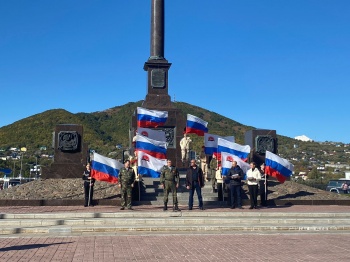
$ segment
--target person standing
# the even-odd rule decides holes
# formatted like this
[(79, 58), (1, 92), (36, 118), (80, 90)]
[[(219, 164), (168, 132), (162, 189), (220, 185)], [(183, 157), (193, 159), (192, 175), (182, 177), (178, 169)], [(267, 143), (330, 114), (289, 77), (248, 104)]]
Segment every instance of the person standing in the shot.
[(138, 173), (138, 160), (137, 151), (134, 151), (134, 157), (131, 157), (129, 158), (131, 167), (134, 171), (135, 175), (135, 179), (136, 185), (134, 182), (134, 186), (132, 189), (132, 198), (134, 199), (138, 199), (140, 202), (140, 198), (141, 184), (142, 178), (141, 174)]
[(183, 163), (188, 161), (189, 159), (189, 152), (191, 148), (191, 145), (192, 141), (190, 137), (188, 137), (186, 133), (184, 133), (184, 137), (180, 140), (181, 156), (181, 159)]
[(214, 194), (215, 190), (216, 175), (216, 171), (218, 170), (218, 163), (217, 158), (215, 154), (213, 154), (212, 158), (209, 165), (211, 174), (210, 176), (211, 178), (212, 191)]
[(229, 171), (227, 175), (227, 179), (225, 180), (229, 180), (230, 196), (230, 208), (233, 209), (236, 207), (243, 210), (241, 198), (241, 194), (242, 188), (241, 181), (244, 177), (244, 175), (243, 171), (237, 163), (237, 161), (232, 161), (232, 166)]
[(257, 202), (258, 188), (258, 184), (261, 179), (261, 174), (257, 167), (256, 166), (255, 162), (251, 162), (250, 164), (250, 168), (247, 172), (247, 180), (250, 198), (250, 208), (248, 209), (257, 209)]
[(202, 169), (196, 165), (196, 163), (194, 159), (193, 158), (190, 162), (190, 166), (187, 170), (186, 175), (186, 187), (189, 191), (190, 189), (189, 196), (189, 200), (188, 209), (192, 211), (193, 205), (193, 201), (194, 191), (196, 191), (199, 203), (199, 208), (200, 210), (204, 210), (203, 205), (203, 201), (202, 197), (201, 190), (204, 186), (204, 181)]
[(172, 166), (172, 162), (169, 158), (167, 161), (167, 165), (165, 165), (162, 169), (160, 176), (160, 184), (164, 191), (164, 205), (163, 210), (165, 211), (167, 210), (168, 196), (170, 191), (172, 192), (173, 204), (173, 211), (180, 211), (179, 207), (178, 209), (177, 189), (179, 185), (179, 173), (176, 167)]
[(93, 206), (93, 191), (95, 180), (95, 179), (91, 177), (91, 172), (90, 163), (87, 163), (85, 171), (84, 171), (82, 179), (84, 180), (84, 192), (85, 200), (84, 207), (91, 206)]
[(261, 206), (266, 207), (267, 205), (267, 190), (268, 186), (267, 181), (267, 176), (265, 173), (265, 165), (263, 162), (260, 167), (261, 179), (259, 182), (259, 192), (261, 204)]
[(126, 206), (129, 210), (132, 210), (132, 204), (131, 206), (132, 200), (132, 189), (134, 185), (135, 179), (135, 174), (134, 170), (130, 166), (130, 160), (126, 160), (124, 163), (124, 167), (120, 169), (118, 183), (121, 193), (121, 210), (124, 210)]
[(205, 153), (205, 148), (206, 147), (202, 146), (202, 150), (200, 154), (201, 168), (203, 172), (204, 178), (206, 182), (208, 181), (207, 172), (208, 174), (207, 169), (207, 155)]
[(223, 183), (222, 168), (220, 164), (219, 167), (217, 171), (216, 172), (217, 189), (218, 193), (218, 199), (219, 201), (223, 201), (224, 199), (224, 188)]

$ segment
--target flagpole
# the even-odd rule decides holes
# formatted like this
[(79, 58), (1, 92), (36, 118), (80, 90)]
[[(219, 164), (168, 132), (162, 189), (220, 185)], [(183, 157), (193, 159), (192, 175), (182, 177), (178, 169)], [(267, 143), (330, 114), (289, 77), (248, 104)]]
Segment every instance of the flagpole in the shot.
[(222, 176), (222, 206), (224, 206), (224, 201), (225, 203), (224, 198), (224, 181)]
[(265, 186), (264, 184), (265, 188), (265, 196), (264, 194), (265, 201), (266, 206), (267, 204), (267, 176), (265, 173)]
[(138, 180), (138, 184), (139, 198), (139, 202), (141, 198), (140, 195), (140, 176)]
[[(90, 202), (91, 192), (91, 175), (90, 177), (89, 190), (89, 197), (88, 202), (88, 206), (90, 206)], [(91, 174), (91, 171), (90, 172)]]

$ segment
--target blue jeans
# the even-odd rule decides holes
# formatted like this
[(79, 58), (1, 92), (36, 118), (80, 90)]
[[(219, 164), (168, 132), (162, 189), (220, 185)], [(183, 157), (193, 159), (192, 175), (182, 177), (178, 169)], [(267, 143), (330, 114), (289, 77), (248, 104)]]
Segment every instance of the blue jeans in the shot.
[(190, 188), (189, 195), (189, 208), (192, 208), (193, 206), (193, 200), (194, 192), (196, 191), (198, 198), (199, 203), (199, 207), (203, 207), (203, 203), (201, 191), (201, 188), (198, 182), (194, 181), (192, 184), (192, 187)]
[(238, 207), (242, 207), (241, 198), (241, 185), (234, 185), (230, 184), (230, 187), (231, 207), (234, 207), (236, 205)]

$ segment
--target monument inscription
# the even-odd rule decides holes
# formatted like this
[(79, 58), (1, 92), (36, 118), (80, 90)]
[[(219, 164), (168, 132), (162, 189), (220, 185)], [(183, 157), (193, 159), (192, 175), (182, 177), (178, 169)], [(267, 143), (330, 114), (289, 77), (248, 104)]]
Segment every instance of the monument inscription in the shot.
[(165, 84), (166, 74), (164, 70), (162, 69), (153, 69), (151, 72), (151, 84), (153, 88), (158, 88), (162, 89), (165, 88)]

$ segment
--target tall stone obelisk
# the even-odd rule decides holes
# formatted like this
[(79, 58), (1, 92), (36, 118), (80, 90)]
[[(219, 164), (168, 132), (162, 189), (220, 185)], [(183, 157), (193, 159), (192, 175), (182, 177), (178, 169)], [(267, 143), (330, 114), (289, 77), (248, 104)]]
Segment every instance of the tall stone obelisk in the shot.
[(164, 57), (164, 42), (165, 38), (164, 21), (164, 0), (152, 0), (151, 13), (151, 35), (150, 52), (150, 56), (148, 60), (144, 65), (144, 70), (148, 72), (147, 93), (143, 106), (147, 108), (155, 108), (159, 109), (172, 107), (170, 96), (168, 94), (168, 71), (171, 65)]
[[(142, 107), (153, 110), (168, 111), (168, 119), (164, 126), (155, 129), (165, 130), (168, 144), (167, 157), (172, 160), (175, 165), (179, 167), (183, 166), (181, 159), (181, 152), (179, 144), (180, 141), (183, 136), (183, 132), (186, 124), (185, 115), (172, 104), (168, 91), (168, 71), (171, 65), (164, 57), (164, 49), (165, 31), (164, 22), (165, 18), (164, 11), (164, 0), (151, 0), (151, 35), (150, 56), (144, 65), (144, 69), (147, 73), (148, 78), (147, 83), (147, 92), (145, 100), (143, 102)], [(132, 120), (132, 125), (131, 130), (132, 136), (137, 128), (137, 117), (135, 113)]]

